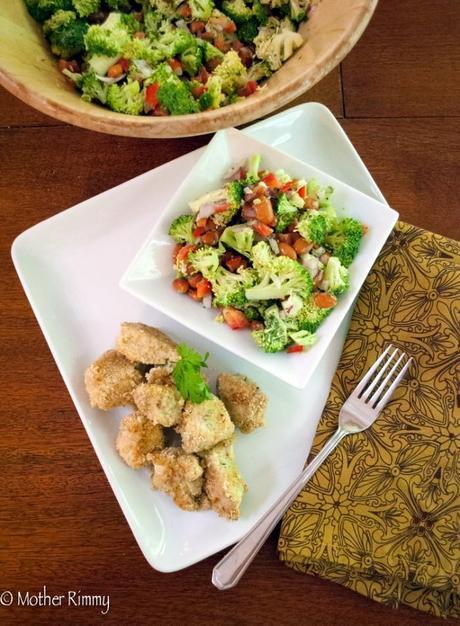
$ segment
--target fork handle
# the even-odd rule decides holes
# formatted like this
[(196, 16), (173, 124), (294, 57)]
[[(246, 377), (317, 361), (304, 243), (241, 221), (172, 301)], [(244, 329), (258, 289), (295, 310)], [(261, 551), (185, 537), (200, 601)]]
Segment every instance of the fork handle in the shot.
[(278, 522), (304, 486), (327, 457), (335, 448), (348, 431), (339, 428), (336, 432), (327, 442), (321, 450), (272, 506), (256, 523), (252, 528), (221, 560), (213, 569), (212, 582), (219, 590), (225, 590), (234, 587), (239, 581)]

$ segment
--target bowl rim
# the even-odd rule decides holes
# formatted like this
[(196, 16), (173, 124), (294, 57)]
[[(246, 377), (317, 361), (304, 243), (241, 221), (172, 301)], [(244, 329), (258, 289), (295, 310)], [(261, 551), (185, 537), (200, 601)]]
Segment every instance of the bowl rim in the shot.
[(114, 135), (144, 138), (161, 138), (194, 136), (215, 132), (221, 129), (241, 125), (263, 117), (281, 108), (308, 90), (316, 84), (342, 61), (361, 37), (375, 11), (379, 0), (366, 0), (331, 48), (318, 61), (314, 66), (309, 66), (293, 80), (288, 80), (276, 90), (276, 99), (266, 97), (263, 89), (243, 100), (216, 110), (178, 116), (157, 117), (149, 116), (129, 116), (111, 111), (98, 105), (88, 104), (88, 111), (86, 115), (72, 106), (38, 92), (29, 90), (26, 84), (5, 68), (0, 59), (0, 84), (8, 91), (28, 105), (51, 117), (70, 124), (90, 130)]

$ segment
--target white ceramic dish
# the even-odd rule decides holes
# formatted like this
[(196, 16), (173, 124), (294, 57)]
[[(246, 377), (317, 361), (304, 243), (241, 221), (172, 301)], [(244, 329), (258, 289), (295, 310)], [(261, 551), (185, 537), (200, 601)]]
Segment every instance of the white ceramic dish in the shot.
[[(217, 132), (195, 165), (180, 185), (170, 202), (158, 216), (153, 228), (120, 281), (121, 287), (144, 302), (166, 314), (185, 326), (294, 387), (303, 388), (310, 378), (358, 293), (360, 288), (398, 218), (396, 211), (320, 170), (257, 140), (238, 130), (229, 129)], [(318, 340), (310, 349), (300, 354), (291, 355), (285, 352), (274, 354), (265, 353), (257, 347), (248, 331), (233, 332), (225, 324), (215, 323), (215, 317), (219, 311), (215, 309), (207, 310), (194, 301), (174, 291), (171, 284), (175, 274), (172, 263), (174, 242), (167, 233), (172, 220), (179, 215), (190, 212), (189, 203), (208, 192), (222, 187), (225, 174), (233, 166), (242, 164), (254, 153), (262, 154), (262, 167), (273, 171), (282, 168), (295, 178), (316, 179), (324, 186), (332, 185), (334, 189), (333, 202), (339, 212), (356, 218), (369, 226), (369, 231), (363, 239), (359, 253), (350, 268), (351, 289), (340, 298), (336, 307), (317, 331)]]
[[(300, 470), (308, 453), (339, 357), (348, 324), (348, 315), (330, 345), (310, 382), (303, 391), (297, 391), (189, 331), (118, 288), (119, 276), (141, 243), (151, 225), (152, 215), (168, 203), (175, 190), (175, 181), (185, 176), (202, 151), (196, 151), (67, 210), (22, 233), (14, 242), (12, 256), (22, 284), (107, 478), (140, 547), (149, 563), (158, 570), (168, 572), (186, 567), (232, 544), (245, 534), (259, 516), (263, 514)], [(147, 472), (136, 472), (125, 466), (115, 452), (114, 441), (121, 412), (102, 413), (89, 407), (81, 376), (86, 365), (113, 342), (122, 320), (137, 320), (157, 325), (203, 351), (209, 350), (211, 374), (225, 369), (247, 373), (267, 390), (270, 398), (267, 427), (249, 436), (240, 436), (236, 445), (237, 458), (250, 489), (244, 500), (241, 519), (232, 523), (220, 519), (210, 512), (186, 513), (175, 508), (167, 497), (150, 489)], [(350, 142), (331, 113), (322, 105), (306, 104), (277, 115), (246, 129), (246, 133), (323, 168), (327, 165), (332, 174), (379, 200), (384, 199)], [(153, 187), (157, 191), (154, 196), (146, 192)]]

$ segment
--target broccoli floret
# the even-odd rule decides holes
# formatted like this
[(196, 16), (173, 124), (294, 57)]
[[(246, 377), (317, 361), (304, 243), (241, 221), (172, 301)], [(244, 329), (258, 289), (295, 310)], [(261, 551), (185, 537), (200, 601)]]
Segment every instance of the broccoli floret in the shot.
[(160, 13), (154, 10), (144, 11), (144, 28), (146, 33), (150, 38), (155, 39), (164, 34), (171, 29), (170, 22)]
[(240, 224), (234, 226), (230, 226), (225, 229), (221, 236), (220, 241), (245, 256), (249, 257), (252, 249), (254, 236), (254, 232), (251, 227)]
[(319, 211), (311, 211), (304, 214), (296, 226), (296, 230), (308, 241), (319, 244), (323, 244), (327, 230), (326, 218)]
[(106, 104), (107, 97), (108, 85), (100, 81), (92, 71), (83, 74), (79, 87), (82, 91), (82, 100), (89, 102), (97, 100), (103, 104)]
[(260, 180), (259, 171), (260, 166), (261, 162), (261, 154), (253, 154), (248, 158), (246, 166), (246, 177), (244, 183), (248, 185), (254, 184)]
[(193, 235), (194, 216), (189, 214), (181, 215), (174, 219), (169, 228), (168, 233), (177, 243), (195, 243), (195, 238)]
[[(88, 25), (85, 21), (76, 18), (70, 19), (68, 15), (63, 15), (63, 13), (68, 14), (68, 12), (61, 12), (56, 19), (53, 24), (56, 28), (48, 31), (48, 34), (52, 52), (61, 58), (68, 59), (78, 54), (84, 50), (84, 43), (85, 35), (88, 29)], [(47, 28), (52, 29), (51, 22), (53, 22), (53, 18), (47, 22)], [(60, 17), (64, 21), (57, 27)]]
[(247, 43), (252, 43), (257, 36), (258, 35), (259, 25), (255, 18), (251, 18), (246, 22), (240, 25), (237, 30), (237, 35), (240, 41)]
[(327, 290), (335, 295), (338, 295), (348, 290), (350, 285), (348, 269), (341, 264), (340, 260), (336, 257), (330, 257), (328, 262), (324, 271), (323, 279), (327, 284)]
[(110, 8), (115, 11), (128, 11), (132, 8), (130, 0), (105, 0), (105, 1), (109, 8)]
[(199, 39), (197, 42), (201, 47), (203, 51), (204, 57), (204, 61), (207, 62), (213, 59), (218, 59), (222, 60), (224, 58), (224, 54), (217, 48), (214, 45), (207, 41)]
[(269, 14), (268, 9), (259, 1), (261, 0), (256, 0), (253, 5), (252, 9), (254, 16), (257, 20), (260, 25), (265, 25), (267, 22)]
[(243, 194), (243, 186), (241, 182), (236, 180), (228, 182), (225, 188), (226, 199), (230, 206), (226, 211), (219, 212), (214, 214), (213, 219), (216, 224), (220, 226), (226, 225), (233, 217), (240, 208)]
[(288, 332), (286, 324), (282, 319), (278, 308), (276, 305), (272, 305), (265, 311), (264, 320), (265, 329), (251, 332), (254, 340), (259, 347), (266, 352), (271, 353), (278, 352), (284, 349), (289, 342)]
[(80, 17), (84, 17), (96, 12), (99, 10), (101, 4), (101, 0), (72, 0), (73, 5)]
[(155, 65), (163, 60), (168, 56), (166, 51), (159, 46), (157, 46), (151, 42), (148, 38), (143, 39), (131, 38), (123, 48), (122, 53), (123, 58), (131, 60), (142, 60), (146, 61), (152, 65)]
[(281, 67), (282, 63), (286, 61), (303, 43), (303, 39), (300, 33), (294, 31), (292, 24), (287, 19), (280, 22), (274, 18), (270, 18), (265, 26), (261, 27), (257, 36), (254, 41), (256, 48), (256, 56), (267, 63), (271, 70), (275, 71)]
[(276, 208), (276, 215), (277, 219), (276, 230), (278, 232), (283, 232), (296, 218), (298, 213), (298, 209), (288, 201), (287, 194), (283, 193), (279, 196)]
[(260, 241), (252, 248), (251, 253), (251, 257), (253, 265), (257, 270), (262, 270), (270, 265), (275, 257), (268, 243), (264, 241)]
[(333, 307), (329, 308), (320, 308), (315, 303), (313, 297), (309, 297), (304, 303), (300, 311), (296, 316), (289, 321), (289, 327), (294, 331), (307, 331), (310, 333), (314, 333), (323, 321), (329, 314), (332, 311)]
[(123, 49), (130, 41), (130, 30), (121, 13), (111, 13), (102, 25), (96, 24), (89, 27), (85, 37), (85, 46), (89, 54), (93, 55), (111, 57), (121, 56)]
[(211, 75), (208, 79), (206, 85), (206, 92), (200, 96), (199, 103), (201, 110), (216, 109), (220, 107), (225, 98), (222, 92), (222, 81), (220, 77)]
[(252, 16), (252, 10), (245, 4), (244, 0), (224, 0), (222, 4), (222, 11), (231, 19), (237, 24), (242, 24), (248, 21)]
[(162, 106), (171, 114), (176, 115), (191, 114), (199, 111), (198, 105), (184, 82), (176, 77), (177, 81), (171, 78), (166, 82), (160, 85), (158, 92), (158, 103)]
[(62, 27), (67, 25), (73, 22), (77, 19), (76, 13), (73, 11), (58, 10), (57, 12), (52, 15), (49, 19), (44, 22), (42, 27), (44, 35), (48, 35)]
[(180, 58), (182, 65), (184, 69), (190, 76), (194, 76), (198, 73), (199, 69), (203, 63), (203, 49), (195, 43), (195, 44), (181, 53)]
[(26, 7), (29, 13), (36, 21), (41, 23), (48, 19), (56, 12), (60, 10), (73, 10), (72, 0), (25, 0)]
[(289, 14), (292, 20), (298, 23), (305, 19), (310, 3), (310, 0), (289, 0)]
[(222, 88), (225, 93), (231, 94), (239, 88), (244, 86), (247, 82), (247, 71), (238, 54), (234, 49), (225, 54), (223, 60), (214, 71), (214, 75), (219, 76), (222, 80)]
[(194, 20), (200, 20), (207, 21), (211, 15), (214, 8), (214, 4), (212, 0), (189, 0), (189, 5), (191, 10), (192, 16)]
[(348, 217), (336, 222), (333, 232), (328, 234), (324, 242), (325, 247), (336, 257), (340, 260), (341, 264), (348, 267), (355, 257), (359, 249), (362, 236), (362, 229), (361, 224), (358, 220)]
[(220, 266), (219, 261), (219, 249), (214, 247), (204, 246), (196, 250), (195, 252), (189, 253), (187, 260), (197, 272), (201, 272), (202, 275), (209, 280), (213, 278), (216, 272)]
[(309, 347), (315, 343), (317, 339), (316, 335), (305, 330), (300, 330), (302, 331), (290, 332), (289, 335), (290, 339), (296, 344), (305, 347)]
[(268, 64), (262, 61), (263, 62), (254, 63), (248, 70), (248, 80), (253, 80), (257, 82), (269, 77), (273, 73), (268, 65)]
[(160, 38), (159, 43), (162, 46), (167, 50), (169, 56), (172, 57), (176, 56), (195, 46), (196, 46), (196, 38), (189, 32), (179, 28), (177, 28), (167, 32)]
[(312, 289), (312, 280), (309, 272), (296, 261), (285, 256), (276, 257), (267, 265), (258, 271), (261, 278), (260, 282), (253, 287), (246, 290), (246, 298), (249, 300), (283, 299), (291, 295), (296, 294), (304, 298), (310, 294)]
[(107, 105), (114, 111), (130, 115), (139, 115), (144, 107), (144, 96), (139, 83), (136, 81), (120, 85), (116, 83), (109, 86), (107, 93)]
[(236, 273), (230, 272), (222, 267), (219, 267), (211, 279), (212, 287), (215, 298), (215, 304), (222, 307), (233, 306), (239, 308), (243, 307), (247, 301), (244, 291), (256, 281), (256, 275), (253, 269), (243, 269)]

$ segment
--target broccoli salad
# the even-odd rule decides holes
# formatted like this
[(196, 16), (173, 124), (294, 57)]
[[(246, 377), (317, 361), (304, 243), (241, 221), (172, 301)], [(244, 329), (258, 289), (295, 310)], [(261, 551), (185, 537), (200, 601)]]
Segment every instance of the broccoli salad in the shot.
[(40, 23), (53, 53), (59, 57), (59, 69), (80, 92), (84, 101), (95, 101), (117, 112), (132, 115), (152, 115), (156, 116), (189, 114), (215, 109), (251, 95), (259, 88), (258, 83), (276, 71), (304, 43), (297, 26), (307, 18), (313, 0), (24, 0), (31, 16)]
[(202, 303), (207, 308), (222, 309), (217, 319), (224, 322), (234, 330), (249, 328), (256, 343), (264, 352), (301, 352), (315, 342), (317, 329), (337, 304), (337, 297), (349, 288), (349, 267), (358, 252), (366, 227), (354, 218), (338, 216), (332, 202), (333, 187), (323, 187), (315, 180), (294, 179), (282, 169), (272, 172), (261, 168), (261, 155), (253, 155), (244, 166), (237, 169), (221, 188), (190, 202), (191, 213), (174, 218), (168, 233), (176, 242), (173, 258), (176, 275), (172, 285), (176, 291)]

